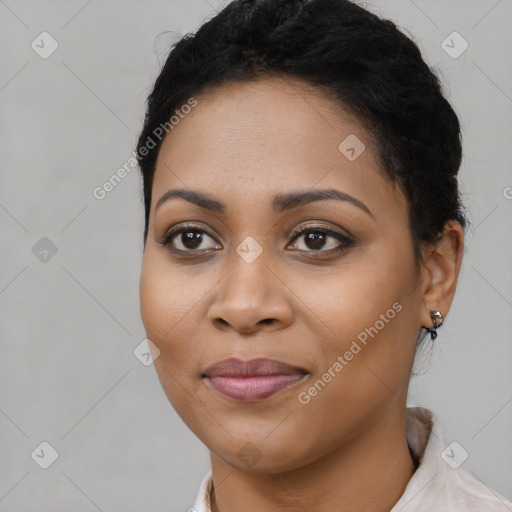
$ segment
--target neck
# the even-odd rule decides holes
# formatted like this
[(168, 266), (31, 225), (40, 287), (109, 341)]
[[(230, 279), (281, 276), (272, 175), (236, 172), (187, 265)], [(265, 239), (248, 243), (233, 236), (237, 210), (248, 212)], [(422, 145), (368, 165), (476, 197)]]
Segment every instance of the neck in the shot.
[(416, 468), (407, 444), (405, 425), (405, 410), (402, 409), (368, 428), (349, 442), (310, 464), (284, 473), (250, 473), (231, 466), (211, 452), (212, 472), (214, 487), (212, 499), (212, 512), (236, 512), (242, 510), (246, 512), (280, 512), (284, 510), (309, 510), (317, 512), (330, 512), (341, 509), (345, 512), (368, 510), (375, 512), (389, 512), (400, 498)]

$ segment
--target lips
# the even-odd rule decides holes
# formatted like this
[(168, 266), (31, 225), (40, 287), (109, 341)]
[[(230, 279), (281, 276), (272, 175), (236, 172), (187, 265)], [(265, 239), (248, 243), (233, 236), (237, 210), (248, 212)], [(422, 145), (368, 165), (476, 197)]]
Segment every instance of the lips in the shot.
[(236, 400), (247, 401), (256, 401), (269, 397), (282, 390), (300, 382), (307, 374), (307, 370), (276, 360), (263, 358), (244, 361), (235, 358), (231, 358), (222, 361), (210, 367), (204, 372), (203, 376), (211, 387), (222, 394)]

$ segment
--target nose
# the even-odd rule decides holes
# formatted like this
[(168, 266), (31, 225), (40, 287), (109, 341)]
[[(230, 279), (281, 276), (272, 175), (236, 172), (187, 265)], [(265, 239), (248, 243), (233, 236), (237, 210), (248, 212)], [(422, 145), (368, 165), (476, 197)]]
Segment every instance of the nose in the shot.
[(245, 261), (234, 253), (232, 269), (219, 283), (216, 288), (217, 294), (208, 311), (208, 319), (218, 328), (224, 330), (234, 330), (241, 333), (248, 334), (261, 330), (270, 331), (282, 329), (290, 325), (293, 320), (293, 311), (290, 301), (291, 292), (284, 282), (284, 279), (268, 266), (262, 256), (251, 263)]

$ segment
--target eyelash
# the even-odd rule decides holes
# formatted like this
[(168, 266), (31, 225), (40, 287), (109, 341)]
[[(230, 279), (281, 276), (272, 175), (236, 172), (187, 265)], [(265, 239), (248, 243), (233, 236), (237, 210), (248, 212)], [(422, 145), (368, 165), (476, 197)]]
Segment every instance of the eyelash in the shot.
[[(291, 235), (291, 244), (302, 235), (308, 233), (319, 233), (333, 237), (340, 242), (339, 246), (333, 249), (325, 250), (318, 250), (300, 251), (298, 252), (315, 253), (329, 256), (344, 252), (355, 243), (352, 239), (337, 232), (320, 225), (316, 226), (299, 226)], [(180, 256), (190, 252), (191, 256), (182, 256), (185, 257), (197, 257), (201, 250), (190, 250), (184, 251), (180, 249), (176, 249), (172, 247), (171, 243), (176, 236), (185, 232), (199, 232), (205, 234), (214, 240), (214, 237), (203, 228), (194, 224), (183, 224), (168, 231), (161, 239), (157, 240), (158, 243), (167, 248), (171, 252)], [(208, 249), (209, 253), (217, 249)]]

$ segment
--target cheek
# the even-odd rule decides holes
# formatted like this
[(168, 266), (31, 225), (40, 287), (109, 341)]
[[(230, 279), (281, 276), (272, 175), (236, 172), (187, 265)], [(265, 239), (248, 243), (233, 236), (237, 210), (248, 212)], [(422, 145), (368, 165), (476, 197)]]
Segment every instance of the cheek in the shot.
[(183, 327), (183, 322), (187, 322), (187, 315), (193, 315), (194, 309), (207, 286), (202, 277), (196, 277), (172, 266), (166, 261), (165, 256), (154, 254), (150, 250), (144, 257), (139, 285), (141, 317), (147, 333), (151, 334), (162, 341), (167, 340), (171, 341)]
[[(140, 279), (140, 310), (147, 337), (157, 346), (160, 352), (154, 363), (155, 369), (162, 387), (169, 401), (180, 416), (186, 420), (191, 413), (191, 407), (190, 398), (187, 393), (195, 394), (193, 387), (197, 381), (195, 377), (195, 368), (190, 366), (191, 361), (195, 361), (194, 353), (197, 353), (197, 343), (189, 336), (194, 332), (188, 315), (197, 301), (197, 296), (191, 294), (190, 288), (184, 287), (180, 284), (179, 274), (164, 269), (165, 265), (158, 265), (154, 258), (145, 256)], [(186, 382), (187, 392), (183, 387), (182, 382)]]
[[(304, 316), (317, 318), (318, 322), (333, 348), (342, 351), (345, 343), (350, 341), (378, 322), (378, 330), (381, 331), (386, 326), (399, 316), (393, 306), (394, 302), (401, 301), (403, 282), (407, 277), (403, 273), (399, 280), (394, 278), (390, 268), (385, 268), (385, 264), (363, 264), (355, 257), (345, 264), (339, 266), (331, 272), (319, 278), (306, 278), (296, 279), (293, 283), (293, 292), (301, 299), (298, 303), (304, 306)], [(383, 324), (379, 317), (383, 314), (388, 322)]]
[(160, 352), (154, 363), (162, 385), (171, 402), (176, 401), (169, 395), (176, 386), (176, 380), (182, 379), (186, 371), (190, 372), (190, 363), (195, 344), (189, 339), (191, 331), (187, 325), (190, 321), (189, 317), (197, 298), (190, 296), (189, 288), (180, 283), (179, 274), (165, 269), (165, 265), (160, 264), (148, 254), (143, 263), (140, 281), (140, 309), (142, 321), (148, 338), (157, 346)]
[(343, 399), (350, 401), (359, 395), (380, 396), (382, 391), (389, 394), (391, 389), (399, 393), (408, 377), (415, 350), (415, 340), (418, 333), (417, 314), (420, 302), (418, 293), (414, 293), (415, 273), (407, 254), (400, 256), (392, 252), (380, 251), (379, 258), (373, 257), (364, 262), (357, 258), (321, 280), (321, 284), (305, 279), (296, 281), (294, 291), (306, 306), (303, 312), (319, 326), (317, 333), (326, 341), (318, 347), (323, 353), (323, 367), (319, 367), (319, 377), (337, 362), (341, 356), (343, 369), (333, 372), (337, 375), (328, 386), (330, 392), (321, 394), (334, 403), (343, 394)]

